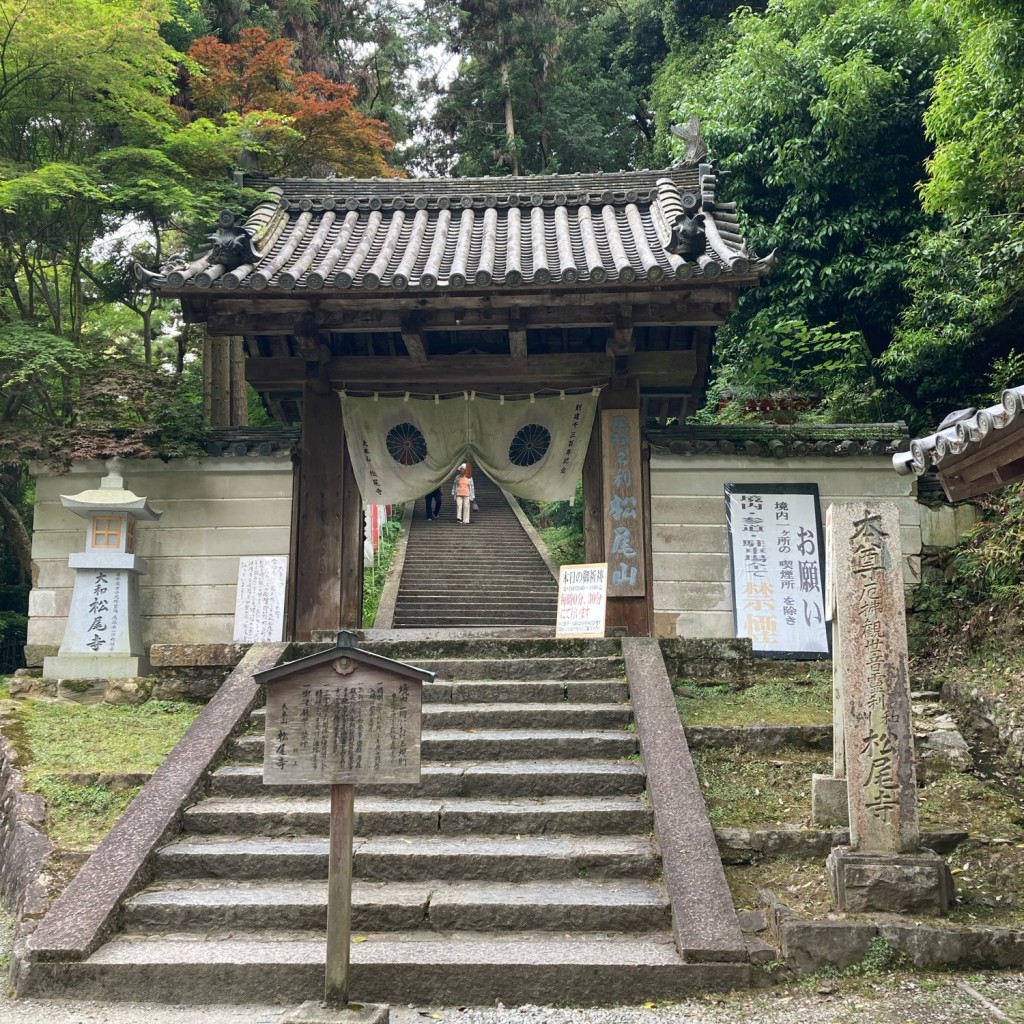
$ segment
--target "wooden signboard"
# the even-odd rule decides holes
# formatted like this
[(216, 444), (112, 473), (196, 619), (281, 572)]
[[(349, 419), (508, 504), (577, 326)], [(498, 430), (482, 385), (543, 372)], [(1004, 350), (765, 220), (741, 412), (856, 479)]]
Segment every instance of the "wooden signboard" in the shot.
[(369, 666), (343, 655), (288, 678), (281, 679), (268, 687), (264, 767), (264, 784), (354, 784), (364, 782), (418, 783), (420, 779), (421, 681)]
[(641, 436), (638, 409), (606, 409), (601, 412), (604, 539), (605, 557), (609, 570), (607, 593), (608, 597), (643, 597), (646, 593), (644, 542), (644, 528), (645, 512), (642, 499)]
[(589, 637), (603, 637), (605, 633), (607, 574), (607, 563), (590, 563), (561, 566), (559, 572), (559, 586), (556, 625), (556, 638)]

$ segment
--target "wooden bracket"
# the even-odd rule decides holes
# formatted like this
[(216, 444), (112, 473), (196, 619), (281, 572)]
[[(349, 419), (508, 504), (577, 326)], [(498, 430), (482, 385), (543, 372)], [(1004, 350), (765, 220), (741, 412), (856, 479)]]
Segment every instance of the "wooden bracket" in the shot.
[(426, 339), (422, 329), (422, 317), (416, 313), (401, 317), (401, 335), (411, 361), (420, 364), (426, 363), (428, 358)]
[(526, 362), (528, 358), (528, 341), (526, 325), (526, 319), (519, 310), (510, 311), (508, 325), (510, 353), (515, 362)]
[(633, 310), (631, 306), (622, 306), (616, 311), (613, 325), (610, 328), (607, 351), (610, 356), (627, 356), (635, 352), (635, 339), (633, 319)]

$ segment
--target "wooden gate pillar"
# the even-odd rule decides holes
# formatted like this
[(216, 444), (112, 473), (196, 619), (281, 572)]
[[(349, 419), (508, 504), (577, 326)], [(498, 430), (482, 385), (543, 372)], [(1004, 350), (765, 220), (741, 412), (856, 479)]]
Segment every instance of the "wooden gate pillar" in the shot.
[[(635, 504), (630, 500), (626, 508), (629, 518), (621, 518), (623, 501), (615, 511), (610, 504), (616, 453), (611, 452), (605, 432), (603, 413), (607, 410), (634, 410), (639, 413), (639, 388), (637, 378), (613, 378), (611, 387), (603, 389), (584, 464), (583, 481), (585, 558), (587, 562), (608, 562), (609, 581), (614, 580), (622, 560), (616, 557), (614, 538), (616, 525), (625, 525), (630, 528), (629, 541), (636, 555), (631, 560), (643, 584), (637, 596), (615, 596), (610, 585), (606, 616), (606, 631), (609, 635), (652, 636), (653, 583), (651, 547), (649, 461), (645, 456), (631, 471), (639, 478), (631, 481), (631, 498), (635, 496)], [(638, 445), (642, 442), (642, 424), (637, 420), (638, 436), (632, 440)]]
[(362, 505), (345, 442), (339, 395), (315, 381), (305, 381), (303, 396), (301, 452), (298, 483), (294, 571), (294, 639), (309, 640), (314, 630), (333, 630), (361, 627), (363, 518)]

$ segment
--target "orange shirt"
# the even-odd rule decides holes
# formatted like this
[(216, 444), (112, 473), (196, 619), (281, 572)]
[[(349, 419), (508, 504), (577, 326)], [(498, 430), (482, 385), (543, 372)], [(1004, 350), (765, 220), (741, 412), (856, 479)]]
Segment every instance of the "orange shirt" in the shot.
[(470, 494), (471, 478), (461, 475), (457, 478), (456, 489), (456, 496), (464, 497), (468, 497)]

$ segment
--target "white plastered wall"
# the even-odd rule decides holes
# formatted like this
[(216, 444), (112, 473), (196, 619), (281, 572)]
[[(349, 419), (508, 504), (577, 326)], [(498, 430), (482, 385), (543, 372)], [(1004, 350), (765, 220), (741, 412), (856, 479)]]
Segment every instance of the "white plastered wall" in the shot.
[(801, 457), (782, 460), (731, 456), (681, 456), (652, 454), (651, 485), (655, 631), (660, 637), (734, 637), (735, 633), (726, 523), (724, 489), (726, 483), (815, 483), (818, 487), (822, 519), (831, 503), (874, 499), (896, 503), (900, 516), (904, 582), (912, 587), (920, 580), (922, 539), (921, 510), (916, 498), (916, 478), (896, 475), (889, 457), (860, 456), (840, 457)]
[[(293, 467), (287, 451), (278, 455), (211, 458), (201, 461), (123, 460), (124, 487), (149, 500), (151, 508), (164, 513), (159, 521), (136, 524), (136, 552), (148, 562), (148, 573), (139, 580), (143, 641), (147, 649), (153, 643), (231, 643), (240, 556), (289, 555), (290, 544)], [(33, 540), (33, 588), (30, 594), (26, 657), (29, 665), (40, 665), (44, 655), (55, 653), (63, 637), (75, 575), (68, 565), (68, 555), (85, 549), (86, 521), (62, 507), (59, 496), (97, 487), (106, 470), (102, 461), (75, 463), (70, 473), (53, 475), (40, 465), (32, 466), (36, 481)]]

